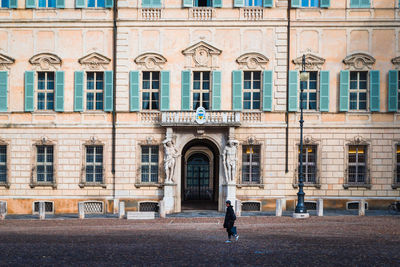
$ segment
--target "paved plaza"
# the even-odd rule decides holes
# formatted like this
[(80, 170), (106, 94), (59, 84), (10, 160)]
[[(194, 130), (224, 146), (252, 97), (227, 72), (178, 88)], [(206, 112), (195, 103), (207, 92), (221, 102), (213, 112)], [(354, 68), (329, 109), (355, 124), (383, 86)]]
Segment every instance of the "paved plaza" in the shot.
[(258, 216), (238, 218), (237, 225), (240, 236), (240, 241), (225, 245), (226, 233), (222, 228), (223, 218), (219, 217), (203, 218), (173, 218), (138, 221), (109, 218), (101, 218), (80, 220), (76, 219), (55, 219), (43, 220), (9, 219), (0, 221), (0, 266), (7, 266), (130, 266), (134, 265), (149, 266), (298, 266), (302, 264), (306, 266), (400, 266), (400, 216), (340, 216), (312, 217), (308, 219), (294, 219), (290, 217), (280, 217)]

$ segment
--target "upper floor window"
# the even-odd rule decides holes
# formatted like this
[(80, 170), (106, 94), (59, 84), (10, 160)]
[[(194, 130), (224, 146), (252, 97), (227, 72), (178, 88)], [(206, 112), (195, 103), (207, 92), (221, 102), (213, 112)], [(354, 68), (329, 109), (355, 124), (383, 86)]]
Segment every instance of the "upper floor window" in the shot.
[(351, 145), (349, 146), (348, 155), (348, 183), (351, 184), (361, 184), (366, 183), (367, 179), (367, 146), (365, 145)]
[(37, 93), (37, 110), (53, 110), (54, 108), (54, 103), (55, 81), (55, 77), (54, 72), (38, 72)]
[(197, 71), (193, 72), (193, 109), (195, 110), (199, 107), (203, 107), (207, 110), (211, 109), (210, 108), (210, 97), (211, 93), (210, 88), (210, 72), (206, 71)]
[(38, 0), (38, 7), (41, 8), (55, 8), (56, 6), (56, 0)]
[(146, 183), (150, 182), (155, 183), (159, 182), (158, 181), (158, 174), (159, 158), (158, 153), (159, 155), (159, 150), (158, 146), (142, 146), (141, 149), (141, 182)]
[[(303, 152), (302, 165), (303, 179), (304, 183), (314, 184), (316, 183), (317, 169), (317, 146), (315, 145), (303, 145)], [(300, 160), (300, 147), (299, 149), (299, 162)]]
[[(33, 9), (38, 8), (65, 8), (65, 0), (25, 0), (25, 8)], [(5, 0), (10, 3), (10, 8), (17, 8), (17, 0)], [(0, 0), (3, 2), (4, 2), (4, 0)], [(85, 0), (80, 0), (83, 1)]]
[(4, 184), (7, 183), (7, 146), (5, 145), (0, 145), (0, 184)]
[(350, 8), (370, 8), (371, 4), (370, 6), (370, 0), (350, 0)]
[(400, 71), (398, 74), (397, 89), (397, 110), (400, 111)]
[(36, 172), (36, 182), (39, 183), (53, 183), (54, 179), (54, 166), (53, 168), (54, 159), (53, 146), (51, 145), (38, 145), (37, 148)]
[(89, 110), (103, 110), (104, 87), (104, 73), (102, 72), (87, 72), (86, 91), (86, 109)]
[(194, 0), (194, 6), (197, 7), (212, 7), (212, 0)]
[(0, 4), (2, 5), (0, 7), (3, 8), (10, 8), (10, 0), (1, 0)]
[(301, 6), (304, 7), (319, 7), (319, 0), (301, 0)]
[(300, 85), (303, 89), (302, 101), (304, 110), (317, 110), (317, 92), (318, 94), (317, 86), (317, 82), (318, 72), (316, 71), (309, 71), (308, 81), (300, 81)]
[(160, 81), (160, 72), (154, 71), (145, 71), (143, 72), (142, 83), (142, 109), (145, 110), (158, 110), (159, 108), (159, 103)]
[(89, 2), (87, 2), (88, 7), (99, 8), (105, 8), (105, 0), (86, 0)]
[(103, 183), (103, 146), (99, 145), (89, 145), (87, 146), (86, 147), (86, 164), (85, 168), (86, 172), (86, 183)]
[(261, 105), (261, 72), (259, 71), (244, 71), (243, 97), (243, 108), (246, 110), (259, 110)]
[(350, 73), (350, 77), (349, 100), (349, 109), (352, 110), (367, 110), (367, 72), (365, 71), (351, 71)]
[(245, 0), (245, 6), (249, 7), (253, 6), (258, 7), (262, 7), (263, 5), (263, 0)]
[(252, 183), (256, 184), (260, 183), (260, 145), (244, 145), (242, 148), (242, 182), (245, 183)]

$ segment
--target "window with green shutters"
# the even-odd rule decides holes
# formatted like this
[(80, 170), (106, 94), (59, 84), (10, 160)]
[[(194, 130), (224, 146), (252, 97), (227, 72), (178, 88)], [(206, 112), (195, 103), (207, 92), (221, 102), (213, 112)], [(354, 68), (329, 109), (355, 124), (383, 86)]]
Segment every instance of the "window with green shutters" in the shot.
[(183, 2), (183, 7), (214, 7), (218, 8), (222, 7), (222, 0), (182, 0)]
[[(112, 8), (114, 4), (113, 1), (114, 0), (75, 0), (75, 8)], [(58, 1), (60, 0), (56, 0)]]
[(203, 107), (207, 110), (209, 110), (211, 105), (211, 85), (210, 87), (211, 81), (211, 76), (209, 71), (197, 71), (193, 72), (193, 89), (192, 96), (193, 110), (195, 110), (199, 107)]
[(244, 71), (243, 74), (244, 74), (243, 79), (243, 109), (246, 110), (260, 110), (261, 106), (261, 71)]
[[(26, 0), (25, 3), (25, 7), (28, 8), (65, 8), (65, 0)], [(5, 0), (10, 2), (10, 8), (17, 8), (17, 0)], [(4, 0), (1, 1), (4, 2)]]
[(161, 6), (161, 0), (142, 0), (142, 7), (145, 8), (160, 8)]
[(37, 74), (38, 78), (37, 87), (37, 110), (54, 110), (54, 104), (55, 82), (55, 73), (53, 72), (38, 72)]
[[(317, 82), (318, 72), (316, 71), (309, 71), (308, 81), (300, 81), (300, 88), (303, 88), (303, 95), (299, 97), (299, 98), (301, 102), (301, 98), (302, 96), (303, 110), (312, 110), (316, 111), (317, 109), (317, 91), (318, 93)], [(299, 108), (300, 106), (300, 102), (299, 103)]]
[(370, 8), (371, 4), (370, 5), (370, 0), (350, 0), (350, 8)]
[(160, 72), (144, 71), (142, 74), (142, 110), (159, 110), (159, 106), (160, 84)]
[(1, 0), (0, 3), (0, 8), (17, 8), (17, 6), (18, 0)]
[(390, 70), (389, 73), (388, 94), (388, 111), (391, 112), (396, 112), (400, 110), (400, 74), (398, 70)]
[(104, 72), (87, 72), (86, 75), (86, 110), (90, 111), (93, 110), (103, 110), (104, 104)]
[(8, 109), (8, 72), (6, 71), (0, 71), (0, 112), (6, 112)]

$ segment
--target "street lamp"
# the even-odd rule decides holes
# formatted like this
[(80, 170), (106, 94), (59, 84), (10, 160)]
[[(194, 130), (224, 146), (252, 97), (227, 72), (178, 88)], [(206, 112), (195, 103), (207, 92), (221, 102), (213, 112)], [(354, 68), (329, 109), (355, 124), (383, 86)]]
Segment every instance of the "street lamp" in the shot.
[(300, 118), (300, 144), (299, 167), (299, 190), (297, 194), (298, 198), (297, 204), (295, 210), (293, 217), (300, 218), (305, 218), (310, 217), (304, 204), (304, 196), (305, 194), (303, 190), (304, 183), (303, 182), (303, 175), (304, 177), (303, 170), (303, 121), (304, 123), (303, 116), (303, 90), (304, 90), (303, 86), (304, 82), (307, 82), (309, 78), (309, 73), (305, 71), (305, 56), (303, 53), (302, 60), (302, 69), (300, 73), (300, 109), (301, 113)]

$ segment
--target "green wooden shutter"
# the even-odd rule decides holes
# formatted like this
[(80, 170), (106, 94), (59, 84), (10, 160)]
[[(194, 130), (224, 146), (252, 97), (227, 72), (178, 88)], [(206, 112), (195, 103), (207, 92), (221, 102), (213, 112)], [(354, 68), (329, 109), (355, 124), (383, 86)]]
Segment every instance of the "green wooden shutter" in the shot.
[(320, 3), (320, 7), (323, 8), (329, 8), (330, 6), (330, 0), (320, 0), (321, 2)]
[(340, 101), (339, 110), (342, 111), (348, 111), (349, 93), (349, 80), (350, 72), (347, 70), (344, 70), (340, 71)]
[(350, 8), (356, 8), (360, 7), (360, 0), (350, 0)]
[(17, 8), (18, 2), (17, 4), (17, 0), (10, 0), (10, 4), (9, 8)]
[(388, 111), (391, 112), (397, 112), (398, 108), (398, 79), (399, 71), (397, 70), (389, 70), (388, 98)]
[(85, 8), (86, 6), (86, 1), (84, 0), (75, 0), (75, 7), (78, 8)]
[(214, 7), (221, 8), (222, 6), (222, 0), (213, 0), (212, 3), (213, 8)]
[(139, 83), (139, 72), (137, 71), (131, 71), (130, 74), (130, 111), (139, 111), (140, 109), (140, 102)]
[(181, 72), (181, 110), (190, 110), (190, 101), (191, 91), (190, 80), (191, 71), (189, 70), (185, 70)]
[(273, 0), (263, 0), (263, 6), (266, 7), (273, 7)]
[(56, 7), (59, 8), (65, 8), (65, 0), (56, 0)]
[(104, 92), (103, 96), (104, 102), (104, 111), (112, 111), (113, 109), (113, 71), (105, 71), (104, 74), (105, 79), (104, 80)]
[(26, 0), (26, 3), (25, 8), (36, 8), (36, 0)]
[(320, 111), (328, 112), (329, 110), (329, 88), (330, 82), (329, 71), (320, 71), (320, 85), (319, 89), (320, 95), (320, 108), (319, 106)]
[(160, 110), (165, 111), (170, 109), (170, 100), (169, 102), (170, 94), (170, 71), (161, 71), (161, 99)]
[(193, 7), (193, 0), (183, 0), (183, 7)]
[(77, 111), (82, 112), (83, 110), (83, 102), (84, 82), (84, 72), (82, 71), (76, 71), (74, 74), (74, 111)]
[(273, 79), (273, 72), (271, 71), (263, 71), (263, 110), (266, 111), (272, 111), (272, 97)]
[(64, 76), (64, 71), (56, 71), (55, 76), (55, 111), (59, 112), (63, 112), (64, 110), (64, 80), (65, 74)]
[(113, 8), (113, 0), (105, 0), (105, 8)]
[(221, 71), (213, 71), (212, 74), (212, 110), (221, 110)]
[(378, 70), (373, 70), (371, 71), (370, 72), (370, 111), (379, 112), (380, 110), (380, 71)]
[(152, 7), (152, 0), (142, 0), (142, 7), (149, 8), (147, 7)]
[(291, 0), (291, 7), (294, 8), (300, 8), (301, 7), (300, 2), (300, 0)]
[(299, 75), (298, 71), (289, 71), (289, 105), (288, 110), (291, 111), (297, 111), (298, 107), (297, 103), (298, 95), (298, 79)]
[(244, 0), (234, 0), (234, 7), (244, 7)]
[(360, 7), (363, 8), (370, 8), (370, 0), (360, 0)]
[(232, 109), (235, 110), (242, 110), (242, 85), (243, 87), (242, 80), (242, 71), (238, 70), (232, 72)]
[(26, 71), (25, 74), (25, 111), (30, 111), (28, 112), (34, 111), (34, 71)]
[(8, 72), (6, 71), (0, 71), (0, 112), (6, 112), (8, 108), (7, 102), (8, 88)]
[(161, 8), (162, 7), (161, 2), (161, 0), (152, 0), (152, 2), (151, 6), (155, 8)]

